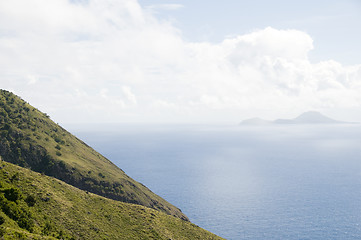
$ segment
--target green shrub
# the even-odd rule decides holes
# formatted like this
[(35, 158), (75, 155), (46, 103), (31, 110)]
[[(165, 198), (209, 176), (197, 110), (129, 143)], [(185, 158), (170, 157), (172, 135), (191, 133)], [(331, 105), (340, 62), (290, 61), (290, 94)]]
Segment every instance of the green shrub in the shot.
[(5, 214), (12, 219), (16, 221), (18, 219), (19, 219), (21, 212), (19, 211), (21, 211), (18, 207), (14, 202), (12, 202), (5, 200), (6, 201), (2, 201), (2, 209)]
[(16, 181), (20, 180), (19, 179), (19, 174), (17, 171), (15, 174), (12, 174), (14, 175), (10, 178), (11, 182)]
[(26, 212), (23, 212), (22, 214), (17, 221), (17, 222), (19, 226), (20, 227), (27, 230), (31, 232), (33, 231), (34, 223), (34, 221), (29, 217), (31, 216), (27, 216)]
[(25, 198), (25, 201), (29, 207), (31, 207), (35, 205), (36, 201), (37, 200), (33, 197), (35, 196), (29, 195)]
[(52, 232), (53, 228), (52, 224), (50, 222), (46, 222), (42, 229), (42, 232), (44, 235), (48, 235)]
[(63, 140), (61, 138), (55, 135), (52, 136), (54, 140), (58, 143), (59, 143)]
[(34, 223), (31, 216), (30, 212), (23, 208), (20, 208), (15, 202), (7, 200), (7, 198), (3, 195), (5, 194), (0, 194), (0, 205), (2, 210), (7, 216), (15, 221), (16, 221), (19, 226), (20, 227), (25, 229), (31, 232), (33, 231)]
[(105, 177), (102, 173), (98, 173), (98, 176), (102, 178), (106, 178)]
[(14, 187), (6, 189), (3, 190), (5, 198), (10, 201), (13, 201), (14, 202), (21, 199), (22, 198), (20, 190), (17, 188), (12, 188)]

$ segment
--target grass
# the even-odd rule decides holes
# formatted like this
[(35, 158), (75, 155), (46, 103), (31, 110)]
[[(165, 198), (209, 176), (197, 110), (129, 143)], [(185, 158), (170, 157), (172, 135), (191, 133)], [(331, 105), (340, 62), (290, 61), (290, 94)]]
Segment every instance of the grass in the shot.
[[(5, 239), (167, 239), (221, 239), (221, 238), (189, 222), (156, 210), (135, 204), (121, 202), (105, 198), (74, 187), (59, 180), (6, 162), (0, 162), (0, 199), (6, 189), (17, 189), (19, 196), (11, 199), (16, 199), (14, 205), (22, 211), (27, 212), (28, 220), (33, 226), (29, 229), (21, 228), (17, 221), (8, 216), (0, 207), (0, 216), (4, 221), (0, 226), (0, 234)], [(30, 195), (35, 199), (30, 204), (25, 201)], [(5, 197), (4, 201), (12, 202)]]
[(46, 113), (43, 113), (30, 105), (19, 97), (5, 90), (0, 90), (0, 155), (4, 161), (10, 162), (59, 179), (79, 188), (115, 200), (142, 205), (175, 216), (184, 220), (189, 220), (179, 209), (152, 192), (148, 188), (129, 177), (122, 170), (82, 141), (52, 121)]

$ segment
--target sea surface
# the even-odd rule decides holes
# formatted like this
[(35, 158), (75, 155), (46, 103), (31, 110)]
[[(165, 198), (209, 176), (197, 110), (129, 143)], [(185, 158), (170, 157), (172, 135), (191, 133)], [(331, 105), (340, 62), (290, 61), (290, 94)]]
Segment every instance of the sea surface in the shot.
[(181, 209), (189, 217), (192, 222), (226, 239), (245, 239), (249, 240), (266, 239), (361, 239), (361, 125), (317, 125), (252, 127), (196, 125), (106, 125), (69, 127), (73, 133), (116, 164), (130, 176), (146, 185), (153, 191)]

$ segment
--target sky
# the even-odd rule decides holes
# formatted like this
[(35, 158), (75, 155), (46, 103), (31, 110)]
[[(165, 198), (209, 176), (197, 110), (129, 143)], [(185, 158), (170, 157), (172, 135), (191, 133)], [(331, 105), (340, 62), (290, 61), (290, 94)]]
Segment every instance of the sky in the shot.
[(361, 121), (361, 2), (356, 0), (271, 1), (261, 0), (246, 1), (228, 0), (224, 1), (154, 0), (0, 0), (0, 88), (12, 91), (40, 110), (50, 115), (53, 120), (62, 124), (79, 123), (237, 123), (246, 118), (259, 117), (267, 119), (292, 118), (306, 111), (319, 111), (336, 119), (350, 121)]

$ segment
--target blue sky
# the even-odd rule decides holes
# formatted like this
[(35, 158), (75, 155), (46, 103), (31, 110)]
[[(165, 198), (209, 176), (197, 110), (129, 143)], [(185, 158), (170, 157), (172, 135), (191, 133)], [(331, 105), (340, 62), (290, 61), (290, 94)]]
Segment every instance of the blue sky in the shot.
[(340, 120), (361, 121), (361, 61), (359, 57), (361, 37), (361, 4), (357, 1), (218, 1), (102, 0), (73, 1), (65, 0), (0, 0), (0, 87), (12, 91), (51, 116), (59, 123), (153, 122), (158, 123), (227, 123), (236, 124), (243, 119), (257, 116), (269, 119), (294, 117), (305, 111), (318, 111)]
[(181, 30), (185, 38), (191, 41), (202, 41), (221, 42), (227, 37), (248, 33), (257, 29), (262, 29), (270, 26), (279, 29), (297, 29), (306, 32), (311, 35), (314, 41), (315, 48), (310, 54), (310, 59), (315, 62), (323, 60), (336, 59), (345, 64), (356, 64), (360, 63), (361, 39), (361, 18), (361, 2), (357, 0), (347, 0), (343, 1), (335, 0), (316, 0), (295, 1), (277, 0), (273, 1), (259, 0), (253, 0), (239, 1), (235, 0), (217, 1), (209, 1), (201, 0), (193, 1), (181, 0), (175, 1), (153, 0), (140, 0), (139, 2), (143, 7), (167, 5), (179, 6), (173, 10), (157, 9), (157, 17), (172, 20), (177, 27)]

